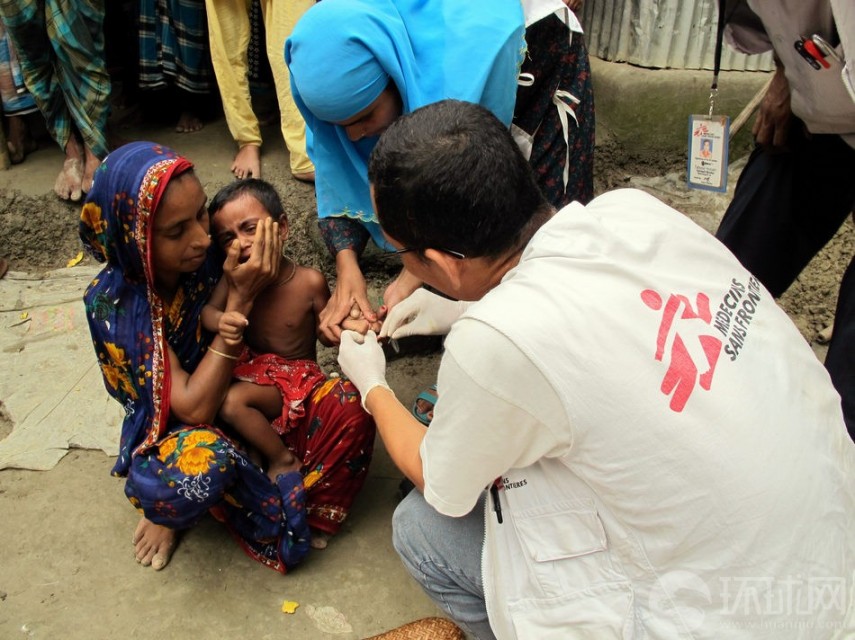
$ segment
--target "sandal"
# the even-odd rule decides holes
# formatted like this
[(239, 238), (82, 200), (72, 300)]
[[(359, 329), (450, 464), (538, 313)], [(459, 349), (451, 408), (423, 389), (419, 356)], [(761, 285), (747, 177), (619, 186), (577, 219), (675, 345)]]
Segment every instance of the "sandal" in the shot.
[[(436, 384), (433, 384), (425, 390), (418, 394), (411, 410), (414, 417), (425, 426), (429, 426), (433, 416), (434, 406), (437, 400)], [(402, 500), (414, 489), (415, 485), (408, 478), (404, 477), (399, 484), (398, 489), (398, 497)]]
[[(436, 385), (434, 384), (418, 394), (411, 411), (414, 417), (425, 426), (429, 426), (433, 416), (434, 406), (437, 400), (437, 396)], [(420, 406), (420, 402), (429, 406)]]

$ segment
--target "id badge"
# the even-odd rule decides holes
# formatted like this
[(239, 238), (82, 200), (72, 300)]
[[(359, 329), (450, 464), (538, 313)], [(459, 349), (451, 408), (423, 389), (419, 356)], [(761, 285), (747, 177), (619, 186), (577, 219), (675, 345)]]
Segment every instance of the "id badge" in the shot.
[(692, 115), (689, 118), (687, 185), (690, 188), (721, 192), (725, 192), (727, 187), (729, 133), (730, 119), (726, 116)]

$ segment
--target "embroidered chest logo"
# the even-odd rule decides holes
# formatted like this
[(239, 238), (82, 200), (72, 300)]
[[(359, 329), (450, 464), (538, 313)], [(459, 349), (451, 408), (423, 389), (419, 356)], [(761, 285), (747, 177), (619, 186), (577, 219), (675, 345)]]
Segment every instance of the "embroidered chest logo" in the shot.
[(707, 331), (711, 330), (712, 316), (708, 295), (698, 292), (694, 305), (685, 295), (671, 294), (665, 302), (662, 296), (654, 290), (647, 289), (641, 292), (641, 298), (644, 304), (655, 311), (663, 311), (656, 339), (655, 359), (668, 365), (660, 387), (662, 393), (671, 397), (669, 407), (676, 412), (682, 412), (697, 384), (706, 391), (710, 390), (718, 359), (722, 349), (722, 341)]

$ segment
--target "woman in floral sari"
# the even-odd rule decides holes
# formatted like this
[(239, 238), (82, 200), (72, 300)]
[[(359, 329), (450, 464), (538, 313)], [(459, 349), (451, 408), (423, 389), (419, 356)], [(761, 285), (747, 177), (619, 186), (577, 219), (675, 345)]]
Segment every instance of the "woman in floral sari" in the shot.
[[(208, 511), (224, 522), (250, 556), (283, 573), (300, 562), (308, 551), (310, 537), (303, 479), (299, 471), (278, 476), (275, 485), (226, 434), (211, 425), (225, 395), (242, 345), (228, 345), (221, 335), (203, 332), (199, 313), (221, 275), (230, 283), (226, 307), (248, 315), (257, 294), (277, 278), (281, 245), (277, 225), (272, 219), (259, 227), (250, 259), (239, 265), (237, 246), (231, 248), (223, 266), (211, 251), (206, 197), (190, 163), (170, 149), (148, 142), (135, 142), (112, 152), (100, 167), (81, 215), (80, 234), (86, 248), (105, 266), (84, 294), (91, 334), (107, 390), (125, 409), (119, 455), (112, 475), (127, 477), (124, 492), (143, 517), (134, 535), (137, 561), (160, 570), (169, 561), (178, 531), (191, 527)], [(372, 451), (373, 423), (368, 422), (351, 442), (345, 457), (351, 483), (362, 485)], [(315, 460), (304, 460), (304, 468), (314, 468)]]

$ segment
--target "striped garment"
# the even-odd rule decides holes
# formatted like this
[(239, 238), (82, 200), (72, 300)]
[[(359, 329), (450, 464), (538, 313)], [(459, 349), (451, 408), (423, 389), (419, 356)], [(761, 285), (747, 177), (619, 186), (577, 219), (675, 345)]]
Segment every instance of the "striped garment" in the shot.
[(34, 100), (26, 88), (14, 48), (6, 32), (5, 28), (0, 22), (0, 100), (2, 104), (3, 113), (8, 117), (24, 115), (38, 111)]
[(64, 150), (75, 127), (85, 144), (97, 157), (102, 158), (108, 153), (106, 129), (110, 108), (110, 78), (106, 69), (104, 51), (104, 0), (0, 0), (0, 17), (15, 48), (25, 84), (45, 118), (48, 129), (56, 142)]
[(139, 39), (139, 83), (141, 88), (149, 90), (173, 86), (191, 93), (206, 94), (214, 90), (214, 77), (210, 59), (206, 12), (204, 0), (142, 0), (140, 4)]

